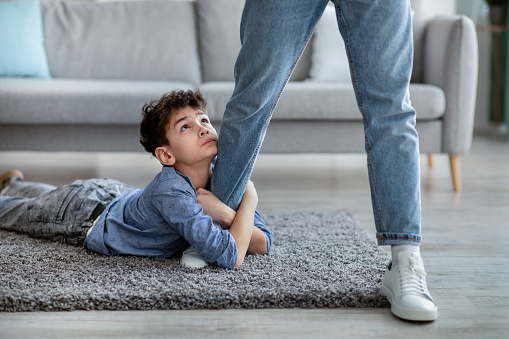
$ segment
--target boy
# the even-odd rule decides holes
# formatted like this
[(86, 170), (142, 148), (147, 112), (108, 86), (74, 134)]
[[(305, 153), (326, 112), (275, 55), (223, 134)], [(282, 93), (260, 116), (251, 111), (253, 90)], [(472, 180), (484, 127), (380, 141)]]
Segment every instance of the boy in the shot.
[[(111, 179), (76, 180), (73, 184), (57, 188), (46, 184), (24, 182), (22, 173), (16, 170), (7, 172), (0, 177), (0, 228), (77, 245), (84, 243), (85, 248), (107, 255), (124, 254), (144, 256), (169, 257), (180, 253), (190, 245), (192, 249), (185, 253), (181, 261), (184, 266), (201, 267), (209, 263), (225, 268), (241, 266), (246, 254), (264, 254), (271, 251), (273, 234), (266, 226), (262, 218), (255, 210), (258, 200), (254, 185), (250, 183), (237, 212), (226, 206), (207, 190), (217, 152), (217, 134), (207, 115), (205, 100), (199, 91), (174, 91), (143, 107), (143, 117), (140, 127), (140, 141), (146, 150), (155, 156), (163, 166), (162, 170), (145, 189), (136, 189)], [(215, 227), (214, 223), (219, 224), (222, 228)]]

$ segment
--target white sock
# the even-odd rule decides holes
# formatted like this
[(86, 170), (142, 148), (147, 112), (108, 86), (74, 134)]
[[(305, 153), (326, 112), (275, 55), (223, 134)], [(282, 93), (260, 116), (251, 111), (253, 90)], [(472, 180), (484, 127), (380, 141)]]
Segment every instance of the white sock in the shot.
[(420, 254), (420, 247), (417, 245), (393, 245), (391, 246), (392, 260), (392, 266), (396, 266), (398, 263), (398, 256), (399, 252), (406, 251), (417, 252), (415, 253)]

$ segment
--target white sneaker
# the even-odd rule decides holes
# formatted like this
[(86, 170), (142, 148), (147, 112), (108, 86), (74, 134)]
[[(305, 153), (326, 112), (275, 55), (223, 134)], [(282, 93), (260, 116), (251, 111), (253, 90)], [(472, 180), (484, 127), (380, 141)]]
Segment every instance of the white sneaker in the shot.
[(189, 246), (183, 253), (182, 257), (180, 262), (181, 266), (189, 268), (201, 268), (205, 267), (209, 265), (195, 249), (191, 246)]
[(391, 304), (391, 310), (393, 314), (400, 318), (415, 321), (432, 321), (438, 318), (437, 306), (428, 292), (426, 281), (426, 274), (422, 259), (418, 253), (407, 251), (403, 251), (398, 254), (398, 264), (394, 267), (390, 264), (383, 277), (381, 290), (382, 294), (387, 297)]

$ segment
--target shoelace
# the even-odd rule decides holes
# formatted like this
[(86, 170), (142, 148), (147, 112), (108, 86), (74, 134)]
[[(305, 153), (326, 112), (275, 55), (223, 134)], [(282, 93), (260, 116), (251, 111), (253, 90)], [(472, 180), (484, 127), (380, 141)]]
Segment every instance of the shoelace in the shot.
[(430, 299), (427, 289), (425, 277), (426, 277), (426, 273), (422, 266), (418, 265), (414, 257), (410, 257), (409, 260), (409, 266), (399, 264), (400, 280), (400, 289), (402, 295), (406, 294), (423, 295)]

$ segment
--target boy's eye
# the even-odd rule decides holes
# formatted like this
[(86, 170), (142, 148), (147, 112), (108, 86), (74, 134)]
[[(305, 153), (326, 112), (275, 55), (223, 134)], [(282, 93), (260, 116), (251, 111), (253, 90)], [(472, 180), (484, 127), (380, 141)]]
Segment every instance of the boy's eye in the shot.
[(190, 127), (188, 125), (184, 125), (181, 127), (181, 131), (184, 131), (188, 129)]
[(209, 123), (208, 119), (204, 118), (202, 119), (202, 123), (207, 123), (208, 124)]

